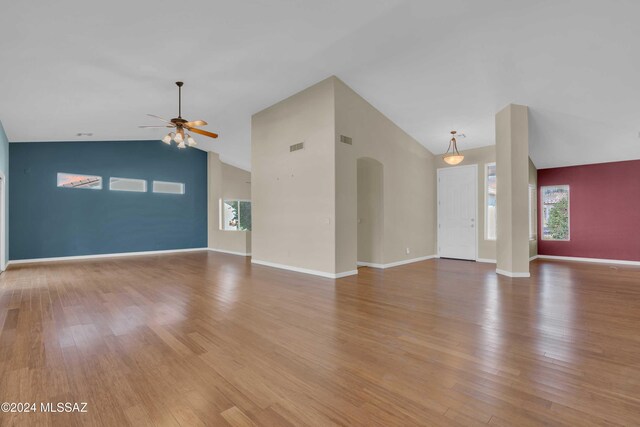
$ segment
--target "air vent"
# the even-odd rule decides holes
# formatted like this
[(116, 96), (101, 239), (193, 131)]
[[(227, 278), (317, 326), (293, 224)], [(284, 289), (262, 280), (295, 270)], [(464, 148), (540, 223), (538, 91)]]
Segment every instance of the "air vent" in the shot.
[(290, 152), (292, 152), (300, 150), (304, 148), (304, 144), (305, 143), (301, 142), (290, 146)]
[(349, 137), (343, 135), (340, 135), (340, 141), (343, 143), (350, 145), (352, 145), (352, 139), (353, 138)]

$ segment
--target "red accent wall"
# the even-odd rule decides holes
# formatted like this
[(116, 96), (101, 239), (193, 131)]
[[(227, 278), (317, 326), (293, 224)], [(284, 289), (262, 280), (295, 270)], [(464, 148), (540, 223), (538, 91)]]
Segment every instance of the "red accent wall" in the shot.
[[(538, 254), (548, 255), (640, 261), (640, 160), (538, 170), (538, 187), (554, 185), (570, 185), (570, 241), (555, 241), (541, 240), (542, 230), (541, 217), (539, 221)], [(540, 190), (538, 195), (539, 207), (538, 212), (542, 213), (542, 203)]]

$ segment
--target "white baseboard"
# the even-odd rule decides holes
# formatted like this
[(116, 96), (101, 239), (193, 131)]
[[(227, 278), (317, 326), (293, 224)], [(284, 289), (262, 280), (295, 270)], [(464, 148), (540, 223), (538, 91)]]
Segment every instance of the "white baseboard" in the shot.
[(505, 270), (497, 269), (496, 268), (496, 273), (509, 277), (516, 278), (526, 278), (530, 277), (530, 273), (526, 273), (510, 272)]
[(357, 264), (358, 266), (362, 266), (381, 269), (384, 269), (398, 266), (408, 264), (422, 261), (438, 257), (435, 255), (430, 255), (428, 256), (420, 257), (411, 259), (398, 261), (390, 263), (384, 264), (376, 263), (362, 262), (358, 261)]
[(161, 250), (152, 251), (130, 252), (126, 252), (106, 254), (83, 255), (77, 256), (66, 256), (62, 257), (40, 258), (31, 259), (9, 260), (8, 265), (24, 264), (31, 263), (52, 262), (63, 261), (84, 260), (119, 257), (138, 256), (146, 256), (160, 254), (165, 254), (185, 252), (206, 251), (208, 248), (189, 248), (185, 249)]
[(341, 278), (354, 275), (358, 275), (358, 269), (354, 270), (338, 273), (335, 274), (335, 278)]
[[(476, 259), (476, 262), (485, 263), (491, 263), (496, 264), (497, 262), (497, 260), (493, 259), (485, 259), (480, 258)], [(529, 258), (529, 260), (530, 262), (538, 258), (538, 254), (534, 256)]]
[(357, 270), (350, 271), (337, 273), (332, 273), (309, 269), (292, 266), (265, 261), (259, 260), (252, 258), (251, 263), (274, 268), (286, 270), (318, 276), (333, 279), (335, 279), (358, 274)]
[(576, 257), (556, 256), (548, 255), (538, 255), (538, 259), (561, 260), (566, 261), (585, 262), (592, 263), (615, 264), (621, 265), (640, 266), (640, 261), (623, 260), (605, 259), (592, 258)]
[(364, 262), (358, 261), (357, 264), (358, 267), (368, 267), (382, 269), (386, 268), (385, 265), (386, 264), (374, 263)]
[(245, 253), (241, 252), (231, 251), (220, 249), (212, 248), (208, 248), (209, 251), (219, 252), (222, 253), (236, 255), (242, 256), (246, 257), (251, 256), (251, 253)]

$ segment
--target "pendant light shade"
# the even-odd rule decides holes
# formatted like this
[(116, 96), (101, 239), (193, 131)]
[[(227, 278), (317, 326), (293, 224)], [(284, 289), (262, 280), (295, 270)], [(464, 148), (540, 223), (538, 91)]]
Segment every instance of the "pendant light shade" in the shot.
[(451, 131), (452, 137), (449, 143), (448, 149), (446, 153), (443, 157), (443, 159), (447, 164), (452, 165), (456, 165), (462, 162), (464, 158), (464, 155), (460, 154), (457, 148), (457, 142), (455, 136), (457, 132), (455, 131)]
[(162, 140), (164, 143), (170, 145), (172, 140), (174, 136), (174, 133), (169, 133), (169, 134), (165, 136)]

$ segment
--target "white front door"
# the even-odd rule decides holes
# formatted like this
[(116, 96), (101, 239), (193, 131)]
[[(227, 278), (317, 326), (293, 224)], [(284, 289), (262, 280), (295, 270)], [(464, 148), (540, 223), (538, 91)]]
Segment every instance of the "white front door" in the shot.
[(477, 211), (477, 165), (470, 165), (438, 169), (437, 195), (438, 199), (438, 253), (440, 257), (472, 260), (476, 260), (476, 249), (477, 227), (476, 221)]

